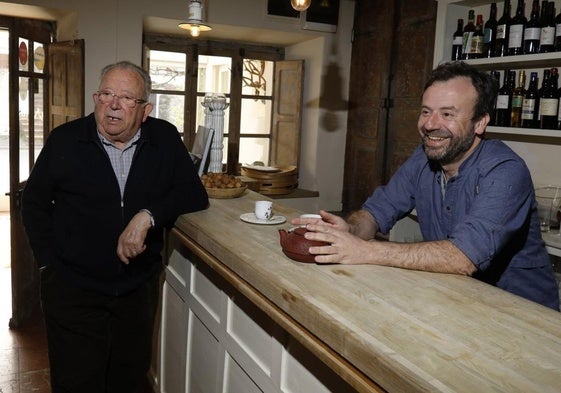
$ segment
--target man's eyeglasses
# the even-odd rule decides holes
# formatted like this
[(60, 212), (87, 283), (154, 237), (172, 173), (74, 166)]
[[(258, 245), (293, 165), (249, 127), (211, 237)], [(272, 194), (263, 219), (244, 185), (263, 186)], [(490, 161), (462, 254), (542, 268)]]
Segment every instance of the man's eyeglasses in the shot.
[(129, 108), (134, 108), (138, 104), (142, 104), (148, 102), (145, 100), (132, 97), (124, 95), (118, 95), (114, 93), (106, 91), (97, 91), (99, 101), (103, 104), (107, 104), (112, 102), (114, 98), (117, 98), (121, 104)]

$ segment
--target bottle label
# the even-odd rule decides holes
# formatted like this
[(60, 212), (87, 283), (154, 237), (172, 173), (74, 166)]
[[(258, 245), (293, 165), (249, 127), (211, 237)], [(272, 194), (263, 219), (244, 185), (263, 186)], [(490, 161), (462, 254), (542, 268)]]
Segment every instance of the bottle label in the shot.
[(534, 116), (534, 112), (536, 100), (534, 99), (524, 99), (523, 101), (521, 118), (524, 120), (533, 120)]
[(484, 44), (489, 44), (493, 39), (493, 35), (492, 37), (493, 31), (493, 30), (489, 28), (485, 28), (484, 31), (484, 36), (483, 40)]
[[(506, 37), (506, 24), (502, 24), (497, 26), (496, 34), (496, 38), (499, 39), (505, 39)], [(559, 34), (561, 35), (561, 30)]]
[(472, 42), (473, 32), (465, 32), (463, 35), (463, 43), (462, 52), (465, 53), (471, 53)]
[(525, 41), (532, 40), (538, 40), (540, 39), (540, 35), (541, 29), (536, 27), (537, 28), (531, 27), (533, 28), (528, 28), (524, 29), (524, 39)]
[(561, 24), (556, 24), (556, 31), (555, 35), (557, 36), (561, 36)]
[(508, 109), (509, 99), (509, 95), (505, 95), (499, 94), (497, 97), (496, 105), (496, 109)]
[(462, 46), (463, 44), (463, 37), (461, 36), (457, 36), (453, 38), (453, 45), (458, 45)]
[(558, 104), (559, 100), (558, 99), (546, 98), (542, 98), (540, 102), (540, 112), (541, 116), (557, 116), (558, 112)]
[(518, 24), (516, 25), (512, 25), (510, 26), (509, 35), (509, 41), (508, 47), (511, 48), (518, 48), (522, 47), (523, 30), (523, 26), (522, 24)]
[(471, 45), (471, 49), (470, 47), (469, 53), (474, 54), (482, 54), (483, 52), (483, 37), (481, 36), (472, 36)]
[(556, 31), (555, 27), (542, 27), (540, 37), (540, 45), (553, 45), (554, 43), (555, 35)]
[(523, 103), (523, 96), (521, 95), (513, 95), (512, 100), (512, 108), (521, 108)]

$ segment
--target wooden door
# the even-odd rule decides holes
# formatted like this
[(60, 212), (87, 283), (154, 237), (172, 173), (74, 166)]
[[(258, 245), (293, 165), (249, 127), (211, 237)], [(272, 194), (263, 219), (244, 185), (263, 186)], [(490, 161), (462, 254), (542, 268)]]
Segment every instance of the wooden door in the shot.
[(436, 17), (436, 1), (399, 0), (382, 2), (357, 0), (355, 7), (355, 34), (351, 58), (350, 106), (348, 123), (343, 194), (343, 210), (347, 212), (357, 210), (378, 185), (385, 184), (401, 163), (408, 157), (419, 142), (416, 125), (424, 79), (432, 67), (434, 32)]
[(9, 47), (9, 83), (10, 97), (9, 107), (10, 118), (9, 123), (10, 223), (12, 295), (12, 316), (9, 323), (12, 328), (21, 327), (39, 306), (39, 274), (26, 236), (21, 218), (21, 194), (32, 166), (43, 144), (47, 130), (45, 117), (47, 97), (47, 70), (45, 64), (46, 49), (54, 30), (51, 23), (33, 20), (9, 18), (7, 25), (10, 32)]
[[(84, 90), (83, 41), (77, 41), (71, 45), (74, 49), (70, 51), (65, 49), (63, 56), (57, 50), (61, 45), (49, 44), (52, 31), (47, 23), (37, 26), (32, 23), (34, 30), (30, 29), (28, 21), (15, 21), (11, 47), (20, 49), (20, 56), (15, 56), (13, 65), (10, 69), (12, 97), (20, 96), (20, 100), (11, 100), (10, 139), (10, 197), (11, 243), (12, 297), (12, 316), (9, 326), (16, 328), (24, 326), (29, 318), (39, 307), (39, 273), (21, 221), (21, 194), (30, 171), (53, 125), (81, 116), (84, 111)], [(21, 42), (25, 42), (28, 47), (32, 49), (29, 66), (21, 65)], [(56, 122), (52, 123), (52, 118), (49, 114), (52, 102), (55, 103)], [(50, 50), (54, 46), (57, 61), (50, 62)], [(29, 99), (21, 99), (25, 91)], [(43, 60), (36, 57), (43, 52)], [(65, 55), (66, 61), (59, 60)], [(36, 51), (40, 46), (44, 51)], [(25, 112), (34, 116), (24, 116)], [(56, 78), (47, 78), (52, 74)], [(67, 49), (69, 44), (62, 44)]]
[(85, 83), (84, 78), (84, 40), (75, 40), (70, 41), (54, 43), (49, 46), (49, 65), (51, 76), (49, 80), (50, 96), (50, 110), (49, 125), (51, 130), (57, 126), (84, 115), (84, 101), (85, 97), (84, 90)]
[(298, 160), (300, 148), (301, 121), (302, 119), (302, 101), (304, 66), (303, 60), (291, 60), (289, 61), (275, 61), (275, 67), (274, 86), (273, 113), (272, 117), (270, 162), (275, 165), (286, 166), (293, 165), (298, 166)]

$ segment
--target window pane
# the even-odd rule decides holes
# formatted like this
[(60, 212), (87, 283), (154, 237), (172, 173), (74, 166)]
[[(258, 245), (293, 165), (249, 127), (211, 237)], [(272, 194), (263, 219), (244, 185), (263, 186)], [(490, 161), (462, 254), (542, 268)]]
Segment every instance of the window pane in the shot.
[(186, 69), (186, 54), (182, 53), (152, 50), (149, 52), (150, 60), (150, 75), (152, 79), (152, 88), (155, 90), (162, 90), (185, 91)]
[[(9, 191), (9, 66), (8, 57), (9, 35), (8, 31), (0, 28), (0, 167), (3, 172), (0, 178), (0, 203), (4, 206), (4, 200), (8, 201), (5, 193)], [(8, 206), (6, 201), (6, 206)]]
[(34, 79), (38, 89), (34, 89), (34, 147), (34, 161), (38, 156), (43, 146), (44, 142), (44, 88), (45, 80), (41, 79)]
[(151, 115), (168, 121), (176, 126), (181, 134), (183, 135), (184, 127), (184, 107), (185, 97), (182, 95), (158, 94), (151, 94), (150, 100), (154, 105), (154, 109)]
[(243, 63), (244, 65), (243, 75), (242, 92), (243, 95), (252, 95), (271, 96), (272, 94), (273, 78), (273, 66), (274, 62), (270, 61), (260, 60), (244, 59)]
[(269, 100), (242, 99), (241, 114), (241, 123), (240, 132), (243, 134), (270, 134), (271, 118), (272, 102)]
[(29, 125), (30, 121), (29, 114), (29, 88), (30, 78), (19, 77), (19, 82), (19, 159), (20, 168), (19, 175), (19, 182), (27, 179), (29, 172)]
[(19, 68), (17, 68), (21, 71), (29, 71), (29, 42), (27, 39), (19, 38), (18, 57), (18, 64)]
[(257, 161), (264, 163), (266, 165), (268, 165), (269, 157), (269, 146), (270, 142), (268, 138), (246, 138), (242, 137), (240, 140), (240, 148), (239, 157), (240, 163), (245, 164), (251, 164)]
[(34, 53), (34, 72), (41, 73), (43, 73), (45, 65), (45, 51), (44, 46), (40, 43), (35, 42), (34, 45), (35, 46)]
[(229, 94), (230, 92), (231, 69), (232, 69), (230, 57), (209, 56), (203, 55), (198, 55), (198, 93), (214, 93)]

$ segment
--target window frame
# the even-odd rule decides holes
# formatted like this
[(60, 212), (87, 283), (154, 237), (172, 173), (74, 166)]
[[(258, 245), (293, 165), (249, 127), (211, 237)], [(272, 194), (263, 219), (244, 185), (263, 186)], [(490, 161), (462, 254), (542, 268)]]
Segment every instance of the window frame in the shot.
[[(285, 54), (284, 48), (240, 43), (236, 42), (204, 40), (156, 34), (145, 34), (143, 38), (143, 67), (149, 71), (148, 51), (153, 50), (186, 53), (186, 80), (185, 92), (159, 90), (155, 92), (176, 95), (181, 94), (185, 95), (184, 114), (184, 125), (183, 130), (179, 130), (187, 147), (192, 145), (197, 127), (196, 120), (198, 59), (198, 55), (231, 57), (232, 63), (230, 93), (226, 95), (229, 105), (229, 121), (227, 127), (227, 143), (226, 172), (235, 174), (239, 174), (240, 169), (239, 158), (240, 138), (262, 136), (262, 134), (242, 134), (240, 129), (241, 125), (241, 107), (242, 99), (256, 97), (251, 95), (242, 95), (243, 59), (263, 60), (276, 62), (284, 60)], [(269, 134), (270, 144), (272, 139)], [(271, 96), (271, 101), (275, 100)]]

